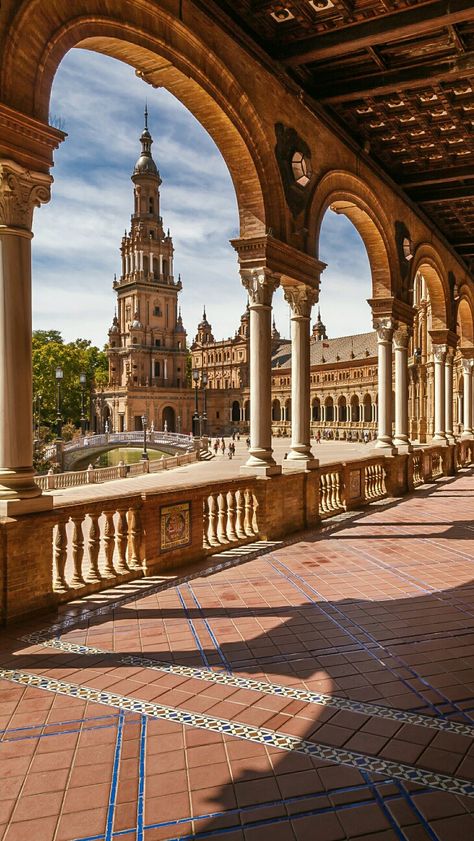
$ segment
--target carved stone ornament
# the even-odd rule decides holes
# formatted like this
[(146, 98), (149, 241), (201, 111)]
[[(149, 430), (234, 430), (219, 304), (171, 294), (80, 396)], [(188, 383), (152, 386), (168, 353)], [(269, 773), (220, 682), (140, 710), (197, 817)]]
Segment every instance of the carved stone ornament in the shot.
[(407, 349), (408, 347), (409, 341), (412, 334), (412, 330), (406, 325), (402, 324), (395, 330), (393, 336), (394, 344), (395, 348)]
[(12, 161), (0, 161), (0, 226), (11, 228), (16, 228), (30, 231), (32, 226), (33, 209), (49, 201), (52, 178), (48, 173), (31, 172)]
[(377, 335), (377, 340), (380, 342), (391, 342), (393, 337), (394, 328), (395, 326), (393, 321), (389, 318), (384, 318), (375, 320), (373, 325)]
[(446, 358), (447, 349), (447, 345), (440, 344), (438, 345), (433, 345), (432, 349), (433, 351), (433, 355), (435, 362), (440, 363), (444, 363)]
[(473, 367), (474, 363), (474, 360), (470, 359), (462, 358), (461, 363), (462, 361), (462, 368), (464, 373), (467, 374), (471, 374), (472, 372)]
[(311, 164), (311, 151), (308, 145), (298, 134), (296, 130), (281, 123), (276, 123), (275, 128), (276, 140), (275, 153), (283, 184), (286, 199), (289, 209), (294, 217), (298, 216), (307, 206), (311, 193), (311, 185), (315, 182)]
[(295, 286), (284, 286), (284, 295), (285, 299), (290, 305), (292, 313), (292, 317), (310, 318), (312, 308), (318, 299), (318, 291), (313, 288), (302, 284)]
[(265, 268), (257, 269), (241, 269), (240, 273), (243, 285), (247, 291), (249, 298), (249, 305), (271, 306), (273, 293), (280, 284), (280, 276)]

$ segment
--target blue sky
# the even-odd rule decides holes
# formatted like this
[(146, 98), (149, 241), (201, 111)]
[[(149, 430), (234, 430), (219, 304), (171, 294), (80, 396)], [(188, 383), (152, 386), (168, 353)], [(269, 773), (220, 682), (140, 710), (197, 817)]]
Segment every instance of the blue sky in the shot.
[[(63, 60), (54, 83), (51, 104), (51, 121), (68, 132), (68, 138), (56, 153), (52, 201), (35, 212), (33, 250), (33, 324), (35, 329), (60, 329), (65, 339), (88, 338), (101, 347), (105, 343), (116, 303), (112, 287), (114, 272), (120, 274), (120, 241), (125, 228), (129, 228), (133, 194), (130, 175), (139, 152), (145, 98), (148, 102), (149, 126), (154, 139), (153, 152), (162, 177), (161, 208), (165, 226), (169, 228), (175, 244), (175, 275), (180, 271), (184, 285), (180, 300), (189, 340), (193, 337), (205, 303), (217, 339), (233, 335), (247, 300), (238, 275), (236, 256), (228, 240), (238, 235), (238, 214), (233, 186), (225, 164), (212, 139), (183, 105), (164, 89), (155, 90), (136, 77), (132, 69), (116, 60), (83, 50), (72, 50)], [(328, 211), (322, 226), (320, 256), (329, 265), (322, 276), (320, 303), (322, 316), (330, 337), (371, 330), (370, 312), (366, 300), (370, 295), (370, 276), (365, 247), (349, 220)], [(279, 289), (274, 298), (275, 320), (282, 335), (288, 336), (288, 308)]]

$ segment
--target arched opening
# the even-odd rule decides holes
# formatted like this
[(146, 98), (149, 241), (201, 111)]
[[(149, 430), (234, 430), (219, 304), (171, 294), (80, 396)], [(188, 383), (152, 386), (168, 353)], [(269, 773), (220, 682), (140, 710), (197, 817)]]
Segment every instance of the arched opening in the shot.
[(330, 422), (334, 422), (334, 403), (332, 397), (328, 396), (325, 400), (324, 408), (325, 412), (325, 421)]
[(278, 399), (274, 399), (272, 403), (272, 421), (278, 422), (281, 421), (281, 405), (279, 400)]
[(244, 404), (244, 420), (247, 422), (251, 421), (250, 420), (250, 400), (246, 400)]
[(174, 408), (167, 406), (162, 410), (162, 427), (163, 431), (172, 432), (176, 432), (176, 417)]
[(313, 398), (312, 403), (312, 421), (317, 422), (321, 421), (321, 403), (319, 398)]
[(231, 418), (233, 423), (238, 423), (240, 420), (240, 405), (239, 401), (233, 401), (232, 405), (231, 414)]
[(287, 422), (291, 422), (291, 412), (292, 406), (291, 399), (287, 399), (285, 402), (285, 419)]
[(363, 419), (365, 423), (370, 423), (372, 420), (372, 403), (370, 394), (364, 394), (363, 403)]
[(360, 410), (359, 397), (356, 395), (352, 395), (350, 402), (351, 410), (351, 421), (357, 424), (360, 420)]
[(346, 398), (343, 396), (339, 397), (337, 406), (338, 412), (338, 421), (344, 423), (348, 421), (347, 414), (347, 405)]

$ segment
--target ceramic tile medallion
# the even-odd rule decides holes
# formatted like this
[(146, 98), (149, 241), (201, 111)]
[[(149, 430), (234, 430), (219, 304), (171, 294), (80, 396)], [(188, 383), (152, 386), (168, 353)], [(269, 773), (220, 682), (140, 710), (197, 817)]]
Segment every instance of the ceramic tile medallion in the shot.
[(187, 502), (160, 507), (160, 552), (169, 551), (187, 546), (191, 543), (191, 503)]
[(359, 498), (361, 495), (361, 473), (360, 468), (356, 470), (350, 470), (350, 498), (353, 499)]

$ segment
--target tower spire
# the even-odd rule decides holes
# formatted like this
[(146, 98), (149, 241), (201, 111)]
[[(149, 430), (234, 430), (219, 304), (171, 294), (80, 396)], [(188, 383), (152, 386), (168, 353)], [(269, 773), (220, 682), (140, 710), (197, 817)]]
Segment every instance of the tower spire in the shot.
[(144, 116), (145, 124), (145, 130), (148, 130), (148, 118), (147, 99), (145, 102)]

